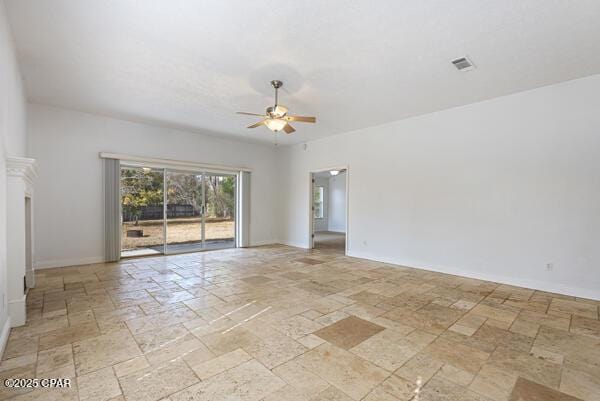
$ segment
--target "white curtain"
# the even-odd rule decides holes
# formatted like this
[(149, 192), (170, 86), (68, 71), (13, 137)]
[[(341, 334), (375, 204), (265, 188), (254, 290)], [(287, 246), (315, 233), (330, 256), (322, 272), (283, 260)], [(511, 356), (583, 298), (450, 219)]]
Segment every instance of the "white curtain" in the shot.
[(104, 218), (105, 240), (105, 261), (109, 262), (118, 261), (120, 258), (121, 245), (120, 247), (120, 161), (116, 159), (103, 159), (104, 169)]

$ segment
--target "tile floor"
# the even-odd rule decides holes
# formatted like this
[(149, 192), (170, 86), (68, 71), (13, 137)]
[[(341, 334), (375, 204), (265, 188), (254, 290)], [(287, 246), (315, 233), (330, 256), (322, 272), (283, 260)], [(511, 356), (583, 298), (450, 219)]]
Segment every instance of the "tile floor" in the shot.
[(28, 324), (12, 330), (0, 367), (0, 378), (73, 378), (71, 389), (13, 389), (0, 386), (0, 399), (26, 400), (133, 401), (263, 400), (268, 401), (409, 401), (600, 400), (600, 302), (346, 257), (333, 248), (308, 252), (283, 245), (121, 261), (121, 263), (45, 270), (38, 272), (38, 286), (28, 294)]

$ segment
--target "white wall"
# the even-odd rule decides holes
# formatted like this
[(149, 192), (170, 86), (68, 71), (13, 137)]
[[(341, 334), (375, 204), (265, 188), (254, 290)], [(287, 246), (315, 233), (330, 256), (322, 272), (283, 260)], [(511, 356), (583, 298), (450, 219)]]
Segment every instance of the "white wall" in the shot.
[(6, 17), (4, 2), (0, 0), (0, 355), (4, 345), (9, 327), (7, 323), (7, 301), (6, 297), (7, 289), (7, 207), (6, 198), (7, 192), (6, 157), (20, 157), (25, 156), (26, 141), (25, 118), (25, 96), (15, 54), (11, 35)]
[(29, 149), (30, 157), (37, 158), (39, 177), (36, 188), (34, 240), (36, 244), (35, 267), (61, 266), (97, 262), (103, 260), (103, 212), (102, 163), (97, 153), (103, 151), (151, 157), (252, 168), (251, 217), (251, 244), (271, 243), (275, 237), (274, 220), (275, 151), (273, 147), (226, 140), (210, 136), (147, 125), (41, 105), (29, 104), (28, 109)]
[[(328, 138), (308, 143), (306, 150), (300, 145), (282, 149), (279, 153), (281, 242), (308, 247), (308, 187), (305, 183), (309, 171), (340, 165), (349, 165), (349, 204), (348, 243), (350, 255), (594, 298), (600, 298), (600, 139), (600, 75), (589, 77)], [(548, 263), (553, 263), (553, 271), (546, 271)]]
[(323, 218), (314, 218), (314, 231), (317, 232), (324, 231), (328, 231), (328, 226), (329, 204), (329, 179), (324, 177), (315, 177), (315, 186), (319, 186), (323, 187), (323, 195), (324, 199), (323, 204)]
[(346, 232), (346, 173), (344, 172), (329, 178), (329, 190), (328, 225), (328, 230), (335, 232)]

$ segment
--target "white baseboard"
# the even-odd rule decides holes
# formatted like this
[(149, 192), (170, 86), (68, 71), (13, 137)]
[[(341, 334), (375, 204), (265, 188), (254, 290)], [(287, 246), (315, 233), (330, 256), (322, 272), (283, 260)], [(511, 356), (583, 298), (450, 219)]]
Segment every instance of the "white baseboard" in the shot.
[(459, 269), (446, 266), (425, 266), (421, 263), (416, 263), (408, 261), (403, 261), (393, 258), (387, 258), (365, 253), (350, 251), (349, 249), (347, 256), (359, 258), (403, 266), (424, 270), (431, 271), (498, 283), (537, 290), (595, 300), (600, 300), (600, 290), (591, 290), (563, 285), (561, 284), (544, 281), (500, 275), (483, 273), (475, 271)]
[(11, 317), (7, 315), (7, 318), (2, 329), (0, 333), (0, 358), (1, 360), (10, 334), (11, 324)]
[(250, 247), (269, 245), (277, 244), (280, 243), (276, 240), (260, 240), (258, 241), (251, 241)]
[(45, 269), (59, 267), (63, 267), (80, 265), (84, 265), (104, 262), (104, 257), (85, 257), (87, 258), (72, 259), (58, 260), (38, 261), (34, 263), (34, 269)]
[(304, 243), (290, 241), (284, 240), (278, 240), (277, 243), (280, 244), (298, 248), (306, 249), (310, 249), (309, 248), (308, 244)]

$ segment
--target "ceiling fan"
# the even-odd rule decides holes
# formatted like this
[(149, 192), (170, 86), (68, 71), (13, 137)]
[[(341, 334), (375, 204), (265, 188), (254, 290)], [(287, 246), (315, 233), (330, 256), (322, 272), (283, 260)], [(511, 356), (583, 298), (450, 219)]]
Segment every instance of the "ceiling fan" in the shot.
[(260, 114), (244, 112), (237, 112), (237, 114), (256, 116), (263, 117), (263, 120), (247, 127), (248, 128), (255, 128), (264, 125), (274, 132), (283, 131), (288, 134), (294, 133), (295, 129), (288, 123), (293, 122), (301, 122), (316, 123), (316, 117), (298, 116), (288, 115), (288, 108), (282, 105), (278, 104), (278, 89), (283, 86), (283, 82), (278, 80), (273, 80), (271, 83), (275, 90), (275, 102), (274, 106), (271, 106), (266, 109), (266, 114)]

